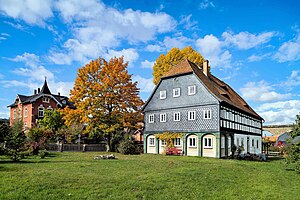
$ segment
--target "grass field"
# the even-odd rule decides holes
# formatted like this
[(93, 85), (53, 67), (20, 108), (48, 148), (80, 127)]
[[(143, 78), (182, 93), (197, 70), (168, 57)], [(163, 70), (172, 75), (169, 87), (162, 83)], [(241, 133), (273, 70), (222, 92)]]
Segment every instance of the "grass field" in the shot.
[(117, 154), (118, 160), (93, 160), (93, 156), (102, 154), (95, 152), (67, 152), (63, 153), (54, 153), (44, 159), (36, 157), (31, 157), (18, 163), (12, 163), (4, 157), (0, 157), (0, 199), (99, 199), (222, 199), (300, 199), (300, 175), (287, 170), (283, 160), (278, 160), (270, 162), (255, 162), (232, 160), (223, 160), (194, 157), (179, 157), (155, 155), (140, 155), (126, 156)]

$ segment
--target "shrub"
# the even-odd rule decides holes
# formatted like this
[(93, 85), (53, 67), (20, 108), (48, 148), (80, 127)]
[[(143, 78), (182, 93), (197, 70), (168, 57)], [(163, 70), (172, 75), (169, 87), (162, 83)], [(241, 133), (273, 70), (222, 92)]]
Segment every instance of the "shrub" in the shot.
[(31, 128), (28, 133), (29, 142), (29, 146), (33, 155), (38, 155), (38, 154), (40, 150), (44, 150), (46, 147), (46, 143), (48, 138), (51, 137), (52, 133), (52, 132), (43, 128), (33, 127), (35, 128)]
[(41, 159), (43, 159), (48, 155), (48, 151), (46, 150), (40, 150), (38, 155), (39, 155)]
[(292, 167), (297, 173), (300, 173), (300, 142), (297, 143), (289, 145), (288, 149), (287, 150), (287, 154), (288, 152), (286, 159), (286, 163)]
[(135, 153), (135, 149), (136, 149), (133, 141), (132, 141), (128, 139), (126, 140), (121, 141), (121, 142), (118, 147), (118, 151), (123, 154), (127, 155), (128, 154), (133, 154)]

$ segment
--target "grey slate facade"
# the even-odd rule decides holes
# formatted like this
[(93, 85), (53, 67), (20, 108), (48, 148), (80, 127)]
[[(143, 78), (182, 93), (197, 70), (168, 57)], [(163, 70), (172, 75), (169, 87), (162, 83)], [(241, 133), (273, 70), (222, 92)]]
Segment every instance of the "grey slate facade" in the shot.
[[(155, 138), (155, 134), (164, 132), (177, 133), (182, 133), (181, 143), (176, 147), (183, 150), (183, 155), (213, 157), (225, 157), (229, 156), (233, 145), (239, 146), (244, 144), (245, 152), (252, 151), (255, 153), (261, 152), (261, 138), (262, 118), (229, 86), (209, 73), (208, 69), (208, 63), (199, 66), (187, 60), (183, 60), (182, 62), (175, 66), (161, 79), (143, 108), (145, 128), (144, 133), (144, 153), (162, 153), (163, 142)], [(189, 87), (195, 88), (195, 94), (189, 94)], [(179, 87), (180, 92), (175, 92), (177, 95), (174, 96), (174, 89), (178, 90)]]
[[(170, 78), (163, 81), (161, 83), (156, 89), (155, 93), (153, 95), (151, 100), (147, 106), (144, 111), (145, 113), (144, 119), (146, 132), (160, 132), (164, 131), (175, 132), (193, 132), (200, 131), (204, 132), (209, 131), (219, 131), (219, 103), (215, 97), (208, 91), (194, 74), (189, 74), (184, 76)], [(193, 86), (194, 84), (196, 87), (196, 95), (188, 95), (188, 86)], [(203, 110), (211, 110), (211, 119), (203, 119)], [(188, 121), (188, 111), (196, 111), (196, 119)], [(173, 97), (173, 88), (180, 88), (181, 93), (179, 97)], [(161, 113), (167, 113), (167, 118), (166, 122), (160, 122), (159, 118)], [(176, 112), (180, 112), (180, 121), (174, 121), (174, 116), (172, 115)], [(165, 99), (160, 99), (160, 91), (166, 90), (167, 96)], [(154, 114), (154, 123), (149, 123), (149, 115)]]

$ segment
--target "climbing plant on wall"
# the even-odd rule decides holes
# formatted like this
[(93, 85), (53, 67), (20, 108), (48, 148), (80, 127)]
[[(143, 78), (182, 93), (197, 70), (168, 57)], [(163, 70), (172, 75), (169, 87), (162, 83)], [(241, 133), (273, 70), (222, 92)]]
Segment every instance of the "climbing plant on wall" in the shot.
[(156, 138), (160, 139), (158, 140), (162, 140), (166, 141), (166, 147), (169, 148), (174, 147), (174, 142), (175, 138), (182, 138), (183, 134), (181, 133), (174, 133), (168, 132), (164, 132), (162, 133), (156, 134)]

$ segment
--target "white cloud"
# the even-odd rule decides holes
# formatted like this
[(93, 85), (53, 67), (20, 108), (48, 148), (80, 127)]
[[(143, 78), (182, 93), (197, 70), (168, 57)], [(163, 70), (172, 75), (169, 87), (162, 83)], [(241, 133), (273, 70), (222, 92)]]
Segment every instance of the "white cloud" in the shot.
[(6, 33), (1, 33), (2, 36), (9, 37), (10, 35)]
[(181, 49), (187, 46), (188, 42), (189, 43), (193, 41), (191, 39), (181, 35), (173, 37), (165, 36), (167, 37), (165, 37), (163, 42), (164, 46), (168, 49), (170, 49), (174, 47), (180, 48)]
[(148, 45), (146, 46), (146, 50), (148, 50), (150, 52), (161, 52), (165, 50), (165, 48), (159, 45)]
[(256, 110), (265, 120), (266, 124), (278, 125), (283, 124), (290, 124), (294, 123), (297, 114), (299, 114), (300, 100), (289, 100), (287, 101), (281, 101), (270, 103), (265, 103), (259, 106)]
[(274, 59), (278, 60), (280, 63), (290, 61), (295, 61), (300, 60), (300, 34), (298, 34), (295, 38), (287, 42), (283, 43), (280, 47), (278, 51), (274, 56)]
[(232, 44), (233, 45), (237, 47), (238, 49), (245, 50), (264, 44), (268, 42), (272, 39), (272, 37), (276, 36), (278, 34), (275, 32), (266, 32), (258, 34), (254, 34), (247, 32), (241, 32), (237, 34), (235, 34), (232, 32), (224, 32), (222, 35), (223, 39), (224, 37), (224, 42), (228, 45)]
[(129, 62), (129, 65), (133, 63), (138, 59), (139, 55), (135, 49), (131, 48), (127, 49), (122, 49), (121, 51), (109, 50), (107, 54), (104, 55), (104, 59), (105, 58), (108, 60), (114, 57), (119, 57), (124, 56), (124, 60), (125, 62)]
[(0, 11), (7, 16), (11, 17), (15, 19), (20, 19), (24, 21), (29, 24), (43, 26), (45, 26), (45, 20), (53, 16), (52, 10), (51, 8), (52, 4), (52, 0), (8, 0), (10, 1), (4, 0), (0, 0)]
[(244, 87), (240, 89), (240, 93), (241, 92), (243, 97), (247, 100), (251, 100), (257, 102), (269, 102), (281, 100), (291, 97), (291, 94), (282, 94), (275, 92), (273, 87), (268, 84), (268, 83), (264, 81), (259, 81), (261, 82), (251, 82), (247, 83)]
[(215, 8), (215, 6), (213, 2), (214, 1), (204, 0), (199, 4), (199, 8), (202, 9), (206, 9), (210, 7)]
[(247, 59), (249, 62), (253, 62), (260, 61), (272, 55), (269, 53), (265, 53), (267, 54), (259, 55), (254, 55), (254, 54), (248, 57)]
[(197, 28), (198, 21), (197, 23), (197, 21), (193, 21), (191, 20), (192, 14), (185, 16), (181, 16), (180, 19), (181, 17), (179, 24), (182, 24), (183, 25), (185, 29), (190, 30), (198, 29)]
[(12, 71), (15, 74), (24, 77), (28, 78), (21, 81), (15, 80), (5, 80), (1, 81), (2, 85), (7, 88), (19, 87), (28, 88), (31, 94), (34, 89), (41, 87), (46, 77), (47, 77), (47, 81), (49, 86), (52, 93), (56, 93), (60, 92), (63, 96), (64, 95), (68, 96), (70, 90), (73, 86), (74, 82), (67, 82), (57, 81), (54, 74), (49, 70), (40, 64), (40, 59), (38, 55), (27, 53), (22, 54), (24, 55), (19, 55), (14, 58), (8, 59), (14, 62), (22, 62), (29, 67), (24, 67), (18, 68)]
[[(158, 12), (155, 13), (136, 11), (129, 9), (121, 11), (111, 7), (109, 7), (100, 2), (92, 0), (86, 1), (72, 1), (62, 0), (64, 1), (57, 1), (55, 8), (60, 14), (65, 23), (69, 25), (73, 38), (67, 40), (63, 45), (61, 50), (52, 50), (49, 56), (50, 60), (58, 64), (70, 64), (70, 60), (78, 61), (83, 63), (88, 60), (95, 59), (113, 48), (116, 48), (123, 40), (127, 40), (131, 44), (142, 42), (147, 42), (154, 39), (157, 34), (172, 31), (176, 25), (176, 21), (169, 15), (164, 13)], [(67, 56), (62, 56), (63, 53)], [(62, 57), (64, 59), (58, 59)]]
[(155, 62), (150, 62), (152, 61), (144, 60), (146, 61), (142, 61), (141, 64), (141, 68), (147, 68), (152, 69)]
[(8, 60), (16, 62), (22, 62), (27, 66), (33, 67), (37, 66), (37, 65), (40, 61), (39, 56), (38, 56), (34, 54), (25, 52), (21, 55), (19, 55), (14, 58), (8, 58)]
[(291, 73), (290, 77), (288, 77), (288, 79), (286, 81), (282, 82), (279, 84), (280, 86), (289, 87), (291, 90), (292, 88), (292, 87), (300, 85), (300, 71), (294, 70)]
[(4, 119), (8, 119), (10, 115), (10, 112), (8, 108), (4, 107), (3, 107), (0, 112), (0, 118)]
[(223, 47), (224, 46), (223, 42), (218, 39), (218, 38), (211, 34), (210, 35), (206, 35), (204, 38), (200, 38), (196, 41), (196, 45), (199, 50), (200, 53), (202, 54), (204, 58), (209, 60), (212, 67), (220, 67), (227, 68), (231, 67), (231, 59), (232, 55), (231, 54), (228, 50), (224, 50)]
[(141, 75), (135, 75), (132, 77), (133, 81), (137, 81), (138, 83), (138, 87), (139, 87), (141, 92), (145, 92), (148, 93), (153, 91), (151, 90), (153, 90), (155, 86), (153, 82), (153, 79), (151, 78), (148, 79), (140, 76)]

